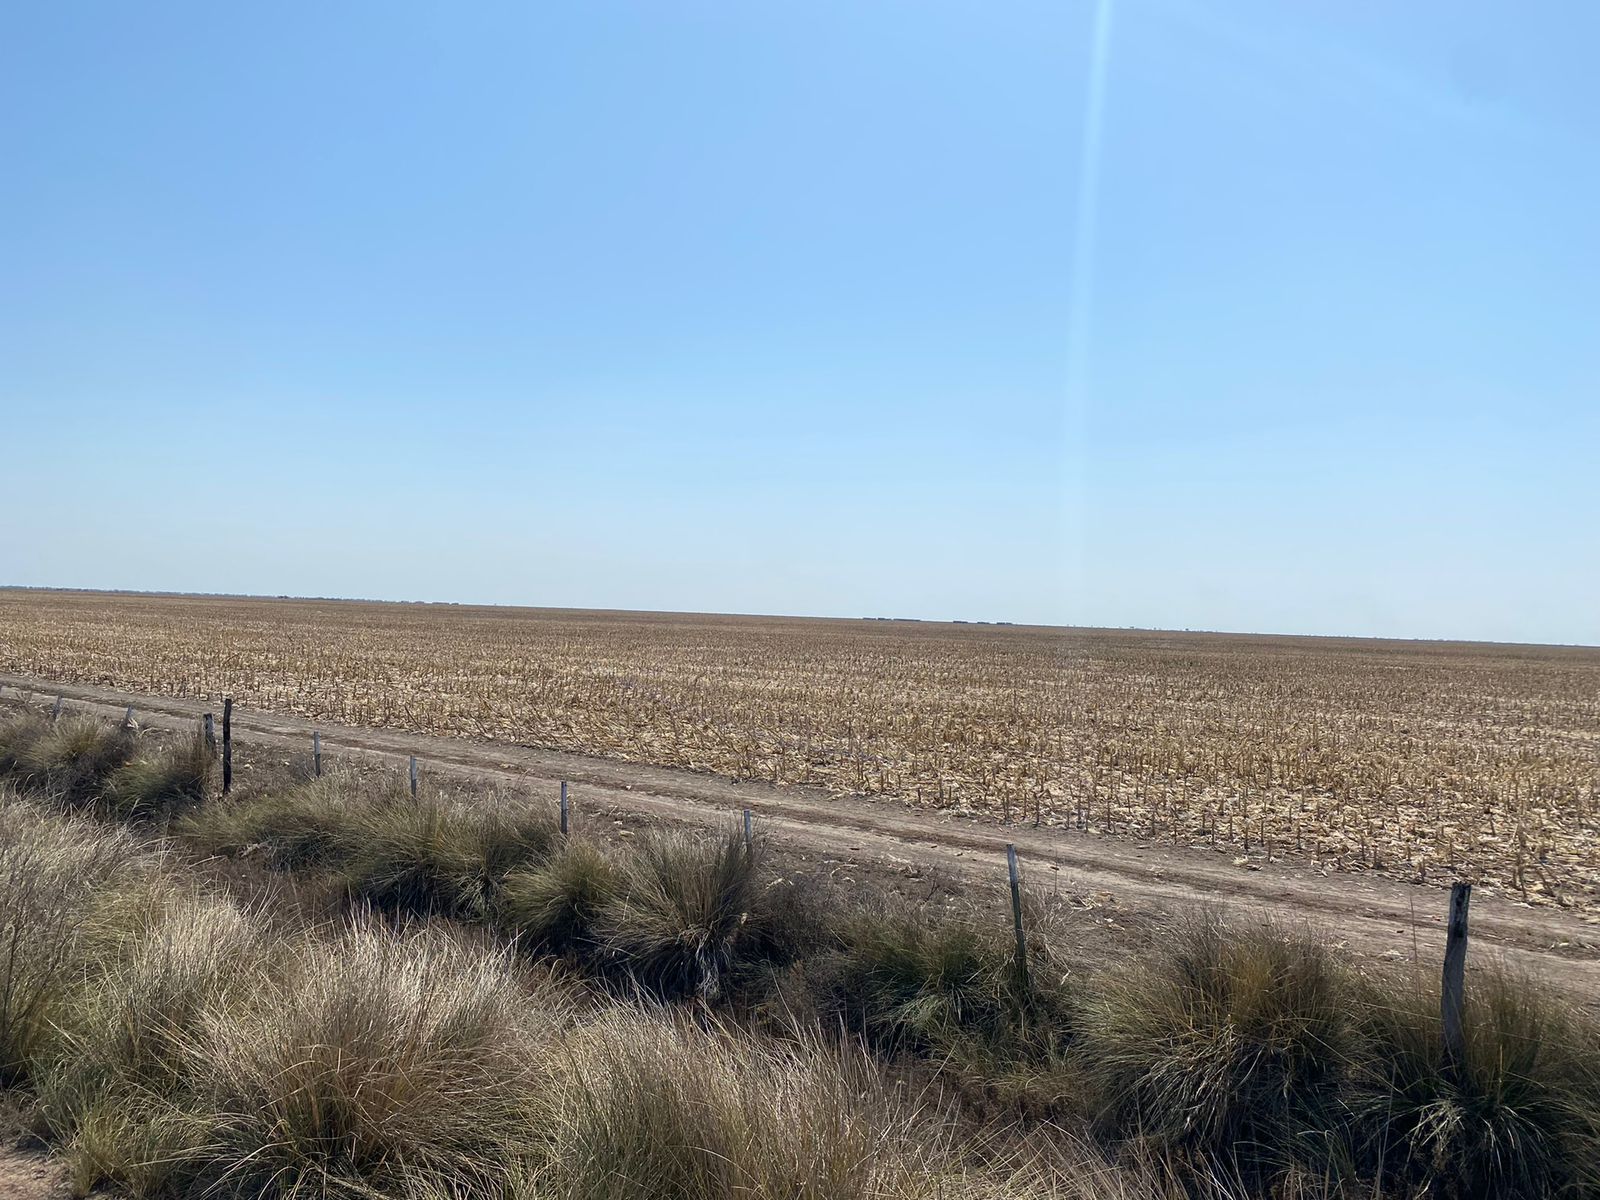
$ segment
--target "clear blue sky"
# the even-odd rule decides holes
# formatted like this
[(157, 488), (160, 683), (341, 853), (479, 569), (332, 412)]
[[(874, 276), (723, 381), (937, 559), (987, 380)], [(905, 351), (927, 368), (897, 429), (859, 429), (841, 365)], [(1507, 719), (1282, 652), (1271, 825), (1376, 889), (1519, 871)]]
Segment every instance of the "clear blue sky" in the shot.
[(5, 447), (0, 582), (630, 607), (1600, 642), (1600, 5), (1196, 1), (720, 3), (7, 4), (0, 16), (0, 428)]

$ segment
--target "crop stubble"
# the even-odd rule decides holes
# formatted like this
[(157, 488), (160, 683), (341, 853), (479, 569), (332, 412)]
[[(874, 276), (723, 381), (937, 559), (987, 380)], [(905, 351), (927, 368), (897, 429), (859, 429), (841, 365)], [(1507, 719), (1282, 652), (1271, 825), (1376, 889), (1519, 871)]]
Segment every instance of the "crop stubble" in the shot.
[(333, 722), (503, 740), (785, 784), (803, 783), (931, 808), (1220, 850), (1250, 865), (1270, 857), (1433, 880), (1462, 875), (1531, 902), (1600, 910), (1600, 649), (1048, 629), (1026, 627), (23, 591), (0, 591), (0, 671), (184, 697), (233, 695), (239, 704)]

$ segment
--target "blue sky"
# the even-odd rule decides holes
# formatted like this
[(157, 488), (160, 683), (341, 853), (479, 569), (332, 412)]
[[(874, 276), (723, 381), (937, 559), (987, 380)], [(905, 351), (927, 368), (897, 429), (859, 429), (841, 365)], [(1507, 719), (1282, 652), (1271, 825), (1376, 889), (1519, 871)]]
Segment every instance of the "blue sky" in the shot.
[(0, 519), (0, 582), (675, 609), (923, 617), (1600, 643), (1600, 78), (1590, 69), (1600, 10), (1588, 4), (1298, 4), (1213, 0), (1021, 3), (824, 3), (180, 5), (8, 4), (0, 18), (0, 396), (9, 515)]

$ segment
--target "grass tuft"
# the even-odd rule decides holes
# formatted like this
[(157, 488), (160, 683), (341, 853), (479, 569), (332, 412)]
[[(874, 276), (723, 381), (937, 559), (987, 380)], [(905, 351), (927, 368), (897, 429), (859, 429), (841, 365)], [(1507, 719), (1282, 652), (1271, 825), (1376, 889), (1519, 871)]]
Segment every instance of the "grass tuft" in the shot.
[(556, 826), (546, 813), (510, 810), (489, 804), (466, 806), (433, 800), (417, 801), (408, 797), (356, 810), (353, 815), (360, 834), (344, 869), (352, 893), (387, 911), (411, 915), (443, 915), (481, 921), (491, 912), (505, 875), (517, 866), (544, 858), (556, 837)]
[(600, 911), (595, 927), (608, 954), (638, 984), (662, 998), (693, 997), (710, 1003), (720, 997), (746, 937), (760, 893), (755, 856), (737, 829), (722, 836), (707, 836), (677, 831), (654, 831), (639, 839), (620, 864), (620, 887)]
[(192, 1070), (217, 1126), (199, 1175), (232, 1193), (295, 1196), (436, 1194), (464, 1197), (500, 1195), (508, 1176), (524, 1174), (539, 1145), (531, 1098), (542, 1081), (530, 1029), (530, 1015), (558, 1011), (561, 1001), (552, 993), (536, 993), (503, 954), (474, 950), (432, 929), (402, 935), (358, 925), (328, 946), (309, 939), (294, 946), (245, 1006), (206, 1013), (194, 1043)]
[(267, 865), (291, 872), (327, 867), (346, 861), (359, 847), (360, 830), (349, 809), (368, 800), (357, 776), (332, 773), (294, 787), (275, 787), (262, 792), (244, 791), (189, 813), (173, 830), (184, 842), (203, 854), (264, 859)]
[(1340, 1106), (1347, 1075), (1360, 1050), (1350, 975), (1334, 956), (1308, 934), (1258, 927), (1228, 926), (1209, 915), (1183, 925), (1147, 956), (1110, 972), (1097, 984), (1083, 1032), (1082, 1051), (1094, 1106), (1105, 1129), (1124, 1135), (1137, 1135), (1158, 1149), (1184, 1152), (1225, 1171), (1272, 1175), (1300, 1162), (1329, 1163), (1348, 1157), (1337, 1143), (1344, 1121)]
[(202, 805), (216, 773), (216, 761), (202, 734), (197, 733), (126, 763), (110, 776), (97, 808), (108, 818), (126, 821), (166, 821)]
[(619, 885), (617, 868), (598, 846), (586, 840), (568, 840), (545, 863), (519, 868), (507, 873), (497, 907), (497, 922), (518, 937), (526, 948), (557, 954), (594, 949), (596, 945), (595, 925), (601, 914), (614, 899)]
[(369, 781), (351, 773), (331, 773), (317, 779), (213, 805), (186, 821), (179, 832), (198, 850), (235, 857), (263, 854), (271, 865), (288, 870), (322, 869), (340, 877), (350, 894), (387, 912), (415, 916), (441, 915), (483, 921), (493, 909), (504, 877), (515, 868), (544, 859), (557, 839), (555, 820), (544, 808), (498, 799), (469, 804), (438, 798), (414, 799), (402, 785)]
[(914, 1053), (979, 1065), (988, 1074), (1003, 1072), (1022, 1064), (1055, 1066), (1068, 1043), (1074, 1020), (1073, 1004), (1060, 974), (1035, 941), (1027, 986), (1018, 978), (1014, 942), (1004, 931), (980, 927), (973, 919), (904, 908), (885, 911), (857, 911), (843, 924), (840, 950), (827, 957), (814, 982), (823, 1008), (884, 1051)]
[(1600, 1039), (1592, 1026), (1534, 982), (1493, 965), (1472, 970), (1467, 984), (1466, 1059), (1458, 1073), (1444, 1069), (1437, 990), (1421, 977), (1398, 983), (1373, 982), (1364, 988), (1362, 1016), (1372, 1047), (1356, 1095), (1367, 1163), (1400, 1186), (1455, 1200), (1488, 1200), (1492, 1197), (1600, 1195)]
[(11, 776), (20, 787), (47, 794), (66, 807), (81, 809), (97, 801), (107, 782), (132, 757), (136, 742), (131, 732), (89, 717), (67, 716), (52, 722), (41, 716), (26, 714), (9, 721), (0, 730), (0, 776)]
[(85, 977), (57, 1018), (49, 1066), (38, 1087), (39, 1117), (67, 1146), (75, 1178), (83, 1190), (109, 1180), (146, 1194), (176, 1181), (185, 1158), (210, 1135), (211, 1122), (192, 1107), (190, 1042), (201, 1017), (245, 993), (265, 975), (270, 955), (269, 931), (261, 918), (226, 898), (207, 895), (158, 876), (137, 887), (103, 894), (91, 924)]
[(813, 1041), (785, 1044), (717, 1024), (705, 1028), (668, 1012), (616, 1011), (576, 1029), (562, 1044), (550, 1119), (561, 1154), (552, 1171), (552, 1193), (573, 1200), (627, 1200), (650, 1195), (685, 1200), (819, 1200), (923, 1194), (936, 1185), (917, 1145), (918, 1110), (893, 1093), (866, 1059), (844, 1048), (828, 1049)]
[(86, 824), (78, 819), (40, 813), (0, 788), (0, 1084), (11, 1085), (30, 1077), (40, 1052), (47, 1045), (79, 967), (79, 955), (95, 893), (108, 880), (126, 872), (142, 855), (128, 835)]

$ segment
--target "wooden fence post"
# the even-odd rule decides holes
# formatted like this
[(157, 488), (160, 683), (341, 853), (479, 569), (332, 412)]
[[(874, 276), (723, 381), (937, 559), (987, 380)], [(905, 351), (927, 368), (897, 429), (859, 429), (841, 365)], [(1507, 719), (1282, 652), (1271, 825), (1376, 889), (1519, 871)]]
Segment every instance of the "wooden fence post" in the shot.
[(52, 722), (57, 721), (61, 715), (64, 699), (62, 694), (59, 693), (52, 710), (51, 718)]
[(569, 811), (568, 784), (565, 780), (560, 785), (559, 808), (559, 820), (560, 832), (565, 836), (569, 830)]
[(1008, 843), (1007, 848), (1008, 871), (1016, 947), (1016, 966), (1019, 984), (1025, 992), (1029, 985), (1025, 938), (1023, 925), (1018, 864), (1014, 845)]
[(1461, 1083), (1465, 1068), (1464, 973), (1468, 943), (1468, 917), (1471, 883), (1455, 882), (1451, 891), (1442, 979), (1441, 1011), (1443, 1062), (1446, 1075), (1452, 1082)]
[(231, 791), (232, 775), (232, 756), (231, 719), (233, 704), (232, 697), (224, 698), (222, 726), (222, 753), (223, 771), (222, 794), (227, 795)]
[(743, 834), (747, 855), (753, 851), (753, 822), (751, 810), (747, 808), (743, 810)]
[(416, 798), (418, 794), (418, 767), (417, 760), (415, 755), (411, 755), (409, 759), (409, 781), (410, 793), (413, 798)]
[(207, 748), (212, 754), (216, 754), (217, 746), (214, 723), (213, 713), (206, 712), (203, 719), (204, 737)]
[(312, 756), (313, 774), (315, 778), (320, 778), (322, 774), (320, 735), (319, 731), (314, 730), (312, 741)]

